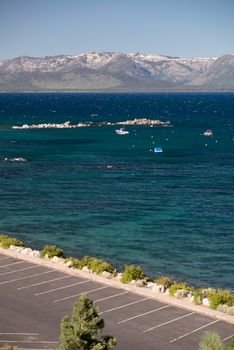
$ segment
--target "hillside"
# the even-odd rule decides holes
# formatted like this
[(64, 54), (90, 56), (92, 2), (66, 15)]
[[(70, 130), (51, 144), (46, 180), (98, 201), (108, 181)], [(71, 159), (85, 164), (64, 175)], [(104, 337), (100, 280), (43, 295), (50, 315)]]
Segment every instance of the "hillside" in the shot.
[(230, 91), (234, 91), (234, 55), (226, 55), (216, 58), (198, 58), (188, 59), (156, 55), (132, 54), (128, 54), (113, 52), (94, 52), (75, 55), (63, 55), (51, 57), (43, 57), (39, 58), (31, 57), (19, 57), (12, 59), (0, 61), (0, 91), (112, 91), (194, 91), (204, 90), (211, 91), (221, 91), (225, 90)]

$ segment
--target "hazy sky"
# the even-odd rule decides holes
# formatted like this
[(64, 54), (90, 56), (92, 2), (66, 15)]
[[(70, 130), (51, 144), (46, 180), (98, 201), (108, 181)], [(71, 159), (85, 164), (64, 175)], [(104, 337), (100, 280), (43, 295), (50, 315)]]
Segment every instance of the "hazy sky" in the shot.
[(0, 0), (0, 58), (10, 58), (22, 55), (39, 56), (62, 54), (73, 54), (90, 51), (112, 51), (152, 53), (183, 57), (204, 56), (219, 56), (226, 53), (234, 53), (234, 0)]

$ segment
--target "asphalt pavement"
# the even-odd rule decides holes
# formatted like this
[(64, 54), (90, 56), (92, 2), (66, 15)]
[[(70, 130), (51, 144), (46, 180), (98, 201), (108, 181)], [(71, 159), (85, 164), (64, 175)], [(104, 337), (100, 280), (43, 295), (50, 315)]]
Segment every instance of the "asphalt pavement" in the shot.
[(120, 289), (114, 288), (100, 283), (70, 275), (57, 270), (22, 260), (0, 255), (0, 346), (7, 343), (18, 346), (22, 349), (50, 349), (58, 347), (60, 323), (63, 316), (71, 314), (73, 304), (81, 294), (87, 294), (99, 308), (100, 316), (104, 318), (105, 322), (104, 334), (116, 335), (118, 344), (115, 350), (197, 350), (199, 341), (204, 331), (217, 331), (226, 344), (234, 334), (234, 326), (225, 322), (167, 304)]

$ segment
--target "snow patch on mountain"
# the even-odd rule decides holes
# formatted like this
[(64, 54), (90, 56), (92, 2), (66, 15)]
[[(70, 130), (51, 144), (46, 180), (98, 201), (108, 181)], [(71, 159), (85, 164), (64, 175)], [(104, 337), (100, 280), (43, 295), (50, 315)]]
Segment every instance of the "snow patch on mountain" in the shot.
[(124, 60), (134, 63), (149, 71), (153, 75), (158, 73), (158, 69), (164, 69), (169, 70), (171, 76), (175, 71), (175, 75), (181, 71), (181, 76), (186, 76), (185, 72), (189, 70), (193, 70), (196, 72), (200, 72), (209, 68), (210, 66), (217, 58), (195, 58), (191, 59), (171, 58), (167, 56), (136, 54), (126, 54), (115, 52), (92, 52), (90, 53), (83, 53), (76, 55), (65, 55), (50, 57), (44, 56), (46, 57), (37, 58), (24, 56), (9, 60), (0, 61), (1, 66), (5, 71), (12, 72), (14, 71), (19, 72), (32, 72), (38, 70), (44, 72), (51, 71), (55, 71), (65, 67), (66, 66), (76, 65), (79, 67), (97, 70), (104, 66), (109, 65), (113, 62), (116, 62)]

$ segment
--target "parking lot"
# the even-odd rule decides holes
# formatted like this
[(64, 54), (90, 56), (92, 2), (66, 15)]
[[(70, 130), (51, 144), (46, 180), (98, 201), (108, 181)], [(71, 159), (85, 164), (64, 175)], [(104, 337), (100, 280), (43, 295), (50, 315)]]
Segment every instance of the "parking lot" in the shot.
[(66, 274), (60, 271), (2, 255), (0, 255), (0, 303), (1, 307), (0, 318), (0, 346), (6, 343), (18, 346), (23, 349), (50, 349), (58, 346), (60, 322), (63, 316), (71, 313), (73, 303), (85, 292), (95, 303), (99, 307), (100, 315), (105, 321), (104, 333), (116, 336), (118, 341), (116, 349), (127, 350), (155, 349), (159, 350), (176, 349), (192, 350), (198, 349), (198, 343), (203, 332), (210, 330), (217, 331), (226, 343), (234, 333), (234, 326), (230, 324), (198, 314), (194, 312), (178, 308), (168, 304), (164, 304), (155, 300), (134, 294), (125, 290), (115, 288), (89, 280)]

